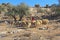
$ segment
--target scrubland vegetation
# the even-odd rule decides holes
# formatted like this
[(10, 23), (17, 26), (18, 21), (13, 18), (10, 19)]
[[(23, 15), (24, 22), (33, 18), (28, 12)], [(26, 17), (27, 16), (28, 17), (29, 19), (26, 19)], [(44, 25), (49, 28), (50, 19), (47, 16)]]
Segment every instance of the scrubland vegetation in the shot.
[(0, 40), (60, 40), (60, 5), (55, 5), (57, 4), (50, 5), (52, 6), (46, 5), (45, 7), (41, 7), (39, 4), (35, 4), (35, 6), (33, 7), (28, 6), (27, 4), (23, 3), (20, 4), (15, 6), (9, 3), (4, 3), (0, 4)]

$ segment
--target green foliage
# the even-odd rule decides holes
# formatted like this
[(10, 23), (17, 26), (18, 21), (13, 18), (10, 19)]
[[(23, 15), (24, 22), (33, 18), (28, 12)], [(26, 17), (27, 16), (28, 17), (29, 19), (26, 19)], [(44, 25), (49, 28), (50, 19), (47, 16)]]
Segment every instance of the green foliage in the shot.
[(39, 8), (41, 6), (39, 4), (35, 4), (35, 7)]
[(60, 7), (59, 7), (57, 8), (56, 9), (56, 13), (60, 14)]
[(29, 14), (29, 10), (28, 12), (29, 8), (26, 4), (22, 3), (19, 5), (18, 4), (18, 9), (19, 13), (17, 13), (21, 16)]
[(50, 5), (46, 4), (45, 8), (48, 8), (49, 6)]

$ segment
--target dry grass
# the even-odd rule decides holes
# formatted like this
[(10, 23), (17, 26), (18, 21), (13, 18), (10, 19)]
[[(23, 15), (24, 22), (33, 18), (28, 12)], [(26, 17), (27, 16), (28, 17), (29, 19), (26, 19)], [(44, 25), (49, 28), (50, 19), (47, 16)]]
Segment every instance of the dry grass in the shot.
[[(0, 33), (3, 32), (7, 31), (7, 36), (5, 37), (0, 38), (0, 40), (14, 40), (16, 38), (23, 40), (23, 39), (28, 40), (58, 40), (56, 39), (60, 40), (60, 36), (56, 36), (60, 34), (60, 28), (57, 27), (60, 26), (60, 23), (56, 24), (55, 22), (51, 24), (41, 25), (37, 28), (33, 28), (23, 29), (12, 28), (10, 25), (10, 27), (6, 25), (8, 24), (2, 23), (0, 25)], [(41, 29), (43, 30), (39, 30), (40, 27), (44, 28), (42, 27), (48, 27), (50, 29), (45, 30)], [(56, 27), (58, 29), (53, 29)], [(19, 30), (18, 31), (18, 32), (15, 31)], [(10, 33), (11, 31), (12, 33)], [(13, 31), (14, 31), (15, 32), (13, 32)]]

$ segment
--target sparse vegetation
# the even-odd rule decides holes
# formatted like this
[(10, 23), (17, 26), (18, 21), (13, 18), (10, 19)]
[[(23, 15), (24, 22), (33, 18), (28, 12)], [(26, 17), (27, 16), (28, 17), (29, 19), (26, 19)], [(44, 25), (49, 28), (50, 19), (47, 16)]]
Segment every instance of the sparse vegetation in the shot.
[[(11, 37), (11, 40), (13, 39), (13, 40), (51, 40), (56, 37), (55, 36), (59, 35), (60, 32), (59, 30), (60, 30), (60, 27), (59, 26), (60, 26), (60, 22), (58, 20), (60, 20), (60, 6), (58, 5), (53, 4), (53, 5), (50, 6), (49, 5), (46, 5), (45, 7), (40, 7), (40, 5), (39, 4), (35, 4), (35, 7), (31, 7), (24, 3), (21, 3), (21, 4), (15, 6), (9, 3), (2, 3), (2, 4), (0, 4), (0, 16), (1, 18), (0, 18), (1, 20), (0, 20), (0, 27), (1, 29), (0, 30), (1, 32), (0, 32), (0, 39), (4, 40), (5, 38), (4, 37), (8, 38), (6, 40), (9, 40), (10, 37)], [(7, 16), (7, 18), (3, 18)], [(30, 13), (30, 12), (32, 12)], [(7, 20), (7, 19), (9, 19)], [(10, 19), (12, 19), (10, 20)], [(13, 23), (15, 23), (13, 24)], [(10, 24), (12, 24), (10, 25)], [(18, 17), (17, 17), (18, 16)], [(5, 19), (5, 20), (4, 20)], [(18, 19), (18, 20), (17, 20)], [(52, 19), (53, 19), (53, 20)], [(60, 37), (59, 38), (60, 38)], [(4, 38), (4, 39), (3, 38)], [(60, 39), (59, 39), (60, 40)]]

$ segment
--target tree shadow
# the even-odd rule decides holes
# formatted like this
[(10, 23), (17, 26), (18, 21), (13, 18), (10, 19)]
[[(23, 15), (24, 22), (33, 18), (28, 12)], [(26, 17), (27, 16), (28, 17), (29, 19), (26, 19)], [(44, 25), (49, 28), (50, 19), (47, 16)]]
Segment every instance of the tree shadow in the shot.
[(50, 14), (52, 15), (46, 15), (48, 16), (43, 15), (42, 18), (44, 19), (55, 20), (59, 19), (60, 18), (60, 14), (52, 14), (54, 15)]

